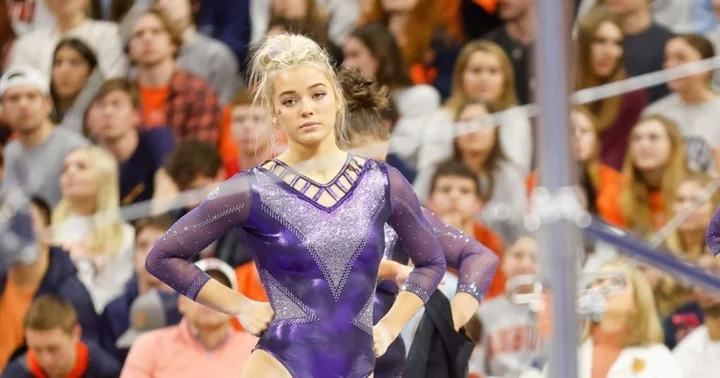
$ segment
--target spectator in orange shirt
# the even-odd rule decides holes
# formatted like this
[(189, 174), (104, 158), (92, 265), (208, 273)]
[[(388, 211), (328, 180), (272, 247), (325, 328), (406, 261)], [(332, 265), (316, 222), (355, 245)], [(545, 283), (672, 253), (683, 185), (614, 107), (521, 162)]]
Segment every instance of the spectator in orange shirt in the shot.
[(661, 116), (650, 116), (640, 120), (631, 131), (629, 147), (623, 167), (624, 180), (613, 188), (609, 194), (607, 212), (604, 219), (618, 226), (628, 228), (645, 235), (663, 226), (672, 216), (672, 206), (681, 182), (688, 172), (684, 142), (677, 125), (673, 121)]
[[(454, 161), (449, 161), (439, 167), (432, 179), (428, 204), (428, 208), (447, 224), (461, 230), (467, 235), (471, 235), (478, 241), (496, 253), (502, 261), (503, 244), (502, 239), (477, 220), (477, 216), (482, 206), (478, 176), (462, 162)], [(502, 271), (498, 270), (487, 294), (486, 298), (492, 298), (504, 293), (506, 280)]]
[[(51, 209), (40, 198), (32, 197), (26, 209), (18, 209), (17, 214), (7, 221), (7, 229), (1, 234), (0, 243), (0, 371), (4, 370), (5, 366), (13, 357), (23, 350), (25, 342), (22, 323), (35, 298), (48, 294), (57, 295), (72, 304), (76, 309), (79, 323), (82, 327), (82, 336), (84, 340), (98, 341), (100, 337), (99, 332), (99, 321), (90, 296), (84, 285), (78, 278), (76, 268), (65, 250), (50, 244), (51, 239), (49, 229)], [(2, 197), (2, 205), (6, 208), (19, 205), (11, 201), (16, 197), (12, 194)], [(12, 246), (5, 238), (15, 236), (19, 239), (19, 245)]]
[[(576, 107), (571, 114), (571, 122), (573, 130), (573, 137), (572, 142), (574, 156), (579, 164), (580, 186), (587, 200), (587, 211), (604, 217), (613, 206), (610, 202), (617, 199), (611, 195), (613, 187), (619, 184), (622, 179), (621, 173), (609, 166), (600, 162), (600, 142), (598, 130), (596, 126), (596, 119), (585, 107)], [(537, 184), (537, 171), (532, 173), (528, 179), (528, 193), (532, 194)]]

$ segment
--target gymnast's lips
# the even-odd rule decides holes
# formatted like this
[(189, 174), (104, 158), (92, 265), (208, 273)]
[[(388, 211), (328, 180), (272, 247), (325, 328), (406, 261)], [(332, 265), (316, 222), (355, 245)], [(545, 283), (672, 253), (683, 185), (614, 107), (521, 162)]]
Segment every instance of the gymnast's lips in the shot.
[(320, 122), (313, 121), (309, 121), (304, 123), (300, 126), (301, 131), (302, 129), (311, 128), (315, 126), (319, 126), (320, 124)]

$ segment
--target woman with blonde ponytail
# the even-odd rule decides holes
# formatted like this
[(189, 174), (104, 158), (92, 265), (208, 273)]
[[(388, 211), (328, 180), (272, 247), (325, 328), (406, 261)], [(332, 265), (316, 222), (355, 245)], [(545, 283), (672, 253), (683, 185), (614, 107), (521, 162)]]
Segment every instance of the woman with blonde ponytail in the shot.
[[(345, 140), (345, 101), (327, 52), (310, 39), (296, 35), (281, 34), (265, 40), (254, 54), (250, 82), (257, 87), (254, 104), (265, 108), (272, 124), (287, 135), (288, 149), (276, 157), (233, 177), (211, 192), (205, 201), (177, 222), (149, 253), (146, 265), (148, 271), (181, 293), (207, 306), (238, 317), (244, 329), (260, 337), (244, 369), (242, 377), (331, 377), (364, 378), (373, 375), (376, 356), (381, 356), (440, 283), (446, 267), (440, 245), (410, 185), (397, 170), (385, 164), (345, 152), (337, 145)], [(188, 260), (231, 228), (243, 228), (270, 303), (255, 302), (214, 280)], [(384, 223), (393, 227), (410, 252), (415, 265), (394, 305), (378, 323), (373, 325), (373, 301), (384, 244)]]

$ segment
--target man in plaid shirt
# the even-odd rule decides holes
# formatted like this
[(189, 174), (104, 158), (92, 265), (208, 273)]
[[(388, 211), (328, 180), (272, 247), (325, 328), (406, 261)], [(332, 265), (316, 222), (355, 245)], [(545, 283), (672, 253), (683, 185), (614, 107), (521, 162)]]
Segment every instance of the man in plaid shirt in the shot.
[(149, 128), (167, 126), (172, 130), (178, 142), (190, 139), (195, 139), (216, 144), (221, 120), (221, 109), (216, 90), (200, 77), (176, 68), (175, 59), (181, 46), (180, 32), (167, 19), (163, 14), (155, 10), (150, 10), (140, 17), (134, 26), (132, 35), (128, 43), (129, 56), (137, 68), (137, 78), (136, 83), (142, 104), (144, 127)]

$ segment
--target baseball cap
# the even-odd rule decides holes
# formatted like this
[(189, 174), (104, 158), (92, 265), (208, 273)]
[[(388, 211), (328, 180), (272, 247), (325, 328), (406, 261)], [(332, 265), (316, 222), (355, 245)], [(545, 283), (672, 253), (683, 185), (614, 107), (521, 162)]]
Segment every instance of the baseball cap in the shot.
[(116, 343), (116, 347), (123, 349), (128, 349), (140, 335), (146, 332), (165, 327), (179, 322), (182, 316), (178, 311), (177, 302), (177, 294), (162, 292), (154, 289), (134, 299), (130, 308), (130, 328), (120, 336)]
[(229, 265), (223, 261), (219, 259), (215, 258), (205, 258), (207, 259), (202, 259), (196, 262), (195, 265), (205, 272), (212, 271), (217, 271), (226, 276), (233, 290), (237, 290), (238, 288), (236, 275), (234, 269)]
[(15, 66), (9, 68), (2, 76), (0, 79), (0, 96), (3, 96), (6, 91), (14, 87), (21, 85), (29, 85), (34, 87), (42, 93), (46, 95), (49, 94), (49, 80), (43, 73), (32, 67), (28, 66)]
[(33, 221), (30, 212), (31, 205), (30, 200), (21, 190), (5, 186), (0, 191), (0, 263), (4, 263), (8, 267), (18, 263), (26, 265), (36, 261), (37, 257), (37, 252), (36, 237), (33, 226)]

